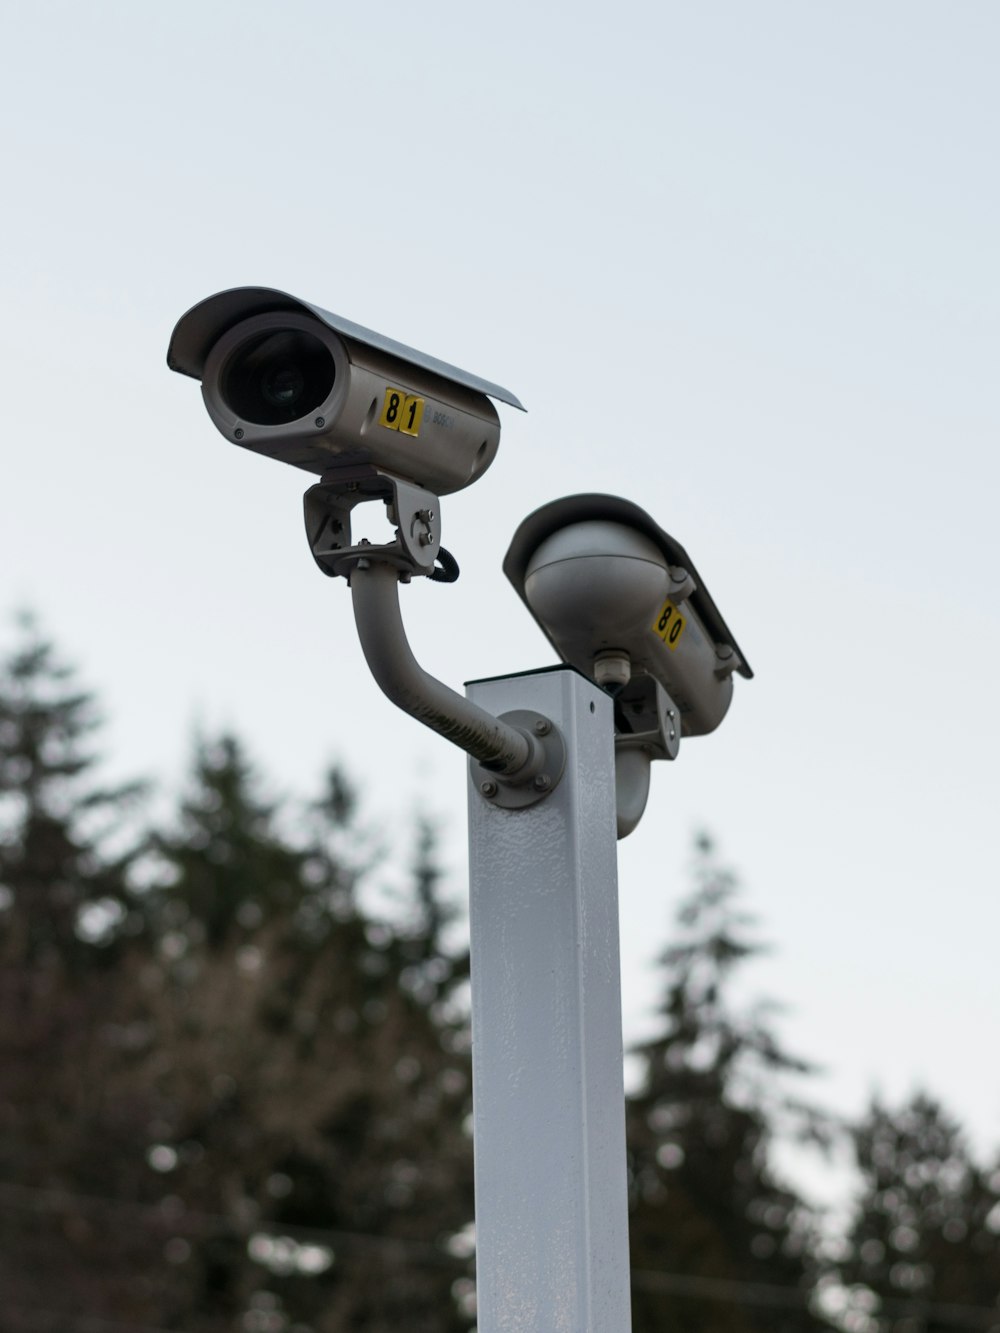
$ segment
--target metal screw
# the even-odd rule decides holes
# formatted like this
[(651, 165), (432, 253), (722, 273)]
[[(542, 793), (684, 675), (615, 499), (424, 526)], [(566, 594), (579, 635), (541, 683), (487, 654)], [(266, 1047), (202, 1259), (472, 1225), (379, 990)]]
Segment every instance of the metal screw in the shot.
[(548, 720), (541, 718), (535, 721), (533, 729), (536, 735), (541, 736), (547, 735), (551, 729), (551, 725)]
[(325, 418), (322, 416), (318, 416), (315, 420), (314, 424), (318, 428), (322, 428), (325, 424)]
[(432, 534), (424, 532), (420, 534), (419, 543), (424, 546), (428, 546), (434, 543), (434, 538)]
[(669, 734), (669, 738), (672, 742), (676, 738), (676, 734), (674, 730), (671, 730)]
[(491, 780), (485, 780), (480, 785), (480, 791), (484, 797), (491, 798), (495, 796), (498, 790), (497, 783)]
[(234, 433), (235, 439), (240, 440), (244, 438), (244, 430), (241, 428), (237, 428)]
[(543, 773), (535, 776), (533, 783), (535, 790), (542, 792), (550, 789), (552, 784), (549, 775)]
[(675, 714), (674, 710), (668, 710), (668, 716), (671, 721), (675, 719)]

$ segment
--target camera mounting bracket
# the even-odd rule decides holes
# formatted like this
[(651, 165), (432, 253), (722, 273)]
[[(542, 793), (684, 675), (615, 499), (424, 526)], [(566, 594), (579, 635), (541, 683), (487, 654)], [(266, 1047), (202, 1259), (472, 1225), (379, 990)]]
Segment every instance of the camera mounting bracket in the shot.
[(681, 734), (681, 722), (680, 711), (672, 698), (656, 679), (645, 673), (636, 673), (615, 698), (615, 750), (644, 749), (655, 759), (673, 760), (678, 756)]
[(650, 675), (640, 672), (633, 676), (615, 698), (615, 759), (617, 826), (619, 839), (628, 836), (638, 824), (644, 812), (649, 792), (651, 763), (655, 760), (674, 760), (679, 753), (681, 733), (681, 714), (677, 705), (660, 683)]
[[(360, 559), (374, 559), (396, 567), (405, 581), (414, 575), (432, 576), (441, 551), (440, 501), (435, 494), (370, 464), (347, 464), (324, 473), (320, 482), (308, 489), (303, 502), (307, 538), (316, 564), (326, 575), (349, 577)], [(352, 545), (352, 511), (359, 503), (382, 499), (396, 534), (392, 542), (376, 545), (365, 539)]]

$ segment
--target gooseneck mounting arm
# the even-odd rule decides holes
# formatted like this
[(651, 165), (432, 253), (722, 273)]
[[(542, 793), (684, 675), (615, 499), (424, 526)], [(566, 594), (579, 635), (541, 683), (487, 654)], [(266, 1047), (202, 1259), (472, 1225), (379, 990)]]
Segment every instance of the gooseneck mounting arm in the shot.
[(361, 559), (356, 563), (350, 577), (355, 619), (362, 649), (376, 683), (394, 704), (468, 753), (474, 759), (502, 776), (513, 777), (530, 765), (533, 750), (532, 737), (486, 712), (426, 672), (414, 658), (402, 621), (398, 597), (399, 571), (384, 561)]
[[(363, 653), (377, 685), (399, 708), (466, 752), (473, 762), (472, 776), (483, 798), (505, 809), (521, 809), (542, 799), (559, 783), (565, 764), (565, 748), (561, 735), (548, 719), (524, 710), (496, 718), (425, 671), (414, 658), (401, 618), (398, 587), (418, 575), (440, 580), (442, 565), (446, 581), (457, 575), (457, 564), (440, 547), (440, 500), (430, 492), (370, 465), (352, 465), (329, 471), (305, 496), (306, 533), (316, 562), (327, 575), (345, 577), (350, 584), (356, 624)], [(352, 538), (352, 511), (359, 503), (381, 499), (395, 530), (393, 540), (379, 545)]]

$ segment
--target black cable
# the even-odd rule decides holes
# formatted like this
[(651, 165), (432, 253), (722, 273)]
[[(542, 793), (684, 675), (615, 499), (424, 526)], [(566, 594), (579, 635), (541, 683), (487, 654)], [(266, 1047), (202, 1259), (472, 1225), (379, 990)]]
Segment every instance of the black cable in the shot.
[(442, 546), (437, 556), (436, 563), (441, 568), (435, 567), (429, 575), (431, 581), (450, 583), (454, 582), (458, 579), (460, 571), (458, 563), (454, 556)]

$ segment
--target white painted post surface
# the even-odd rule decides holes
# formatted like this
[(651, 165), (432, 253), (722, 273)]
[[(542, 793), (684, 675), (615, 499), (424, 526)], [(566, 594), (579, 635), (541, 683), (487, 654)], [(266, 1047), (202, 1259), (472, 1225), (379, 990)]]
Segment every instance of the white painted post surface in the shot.
[(529, 708), (547, 716), (562, 732), (567, 748), (567, 769), (558, 787), (544, 800), (523, 811), (496, 809), (470, 784), (470, 899), (478, 1333), (628, 1333), (630, 1316), (612, 703), (605, 693), (569, 668), (471, 683), (468, 697), (494, 714)]

